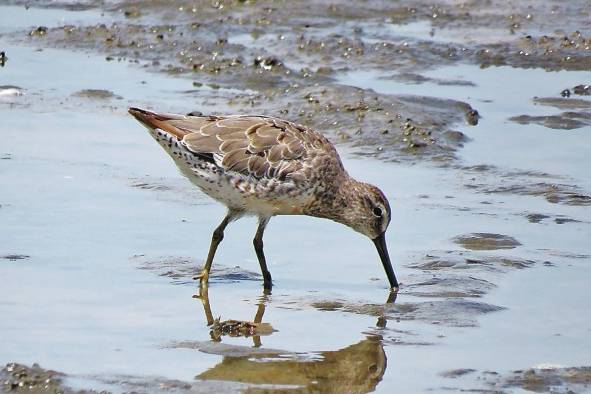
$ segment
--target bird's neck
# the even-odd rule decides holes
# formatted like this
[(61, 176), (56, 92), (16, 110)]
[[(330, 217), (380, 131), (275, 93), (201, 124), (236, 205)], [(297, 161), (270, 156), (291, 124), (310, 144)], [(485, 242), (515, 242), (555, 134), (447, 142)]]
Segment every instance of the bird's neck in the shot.
[(306, 214), (317, 217), (325, 218), (339, 222), (348, 225), (346, 218), (352, 206), (356, 204), (358, 196), (356, 192), (363, 184), (345, 173), (340, 179), (335, 179), (324, 191), (321, 195), (321, 199), (315, 201), (307, 210)]

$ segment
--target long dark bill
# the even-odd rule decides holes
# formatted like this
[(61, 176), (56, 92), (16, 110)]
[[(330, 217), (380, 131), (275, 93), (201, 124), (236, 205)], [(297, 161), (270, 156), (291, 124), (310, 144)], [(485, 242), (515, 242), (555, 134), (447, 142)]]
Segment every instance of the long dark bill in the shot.
[(385, 235), (385, 231), (373, 240), (374, 243), (378, 252), (392, 289), (398, 289), (399, 285), (392, 267), (389, 256), (386, 244)]

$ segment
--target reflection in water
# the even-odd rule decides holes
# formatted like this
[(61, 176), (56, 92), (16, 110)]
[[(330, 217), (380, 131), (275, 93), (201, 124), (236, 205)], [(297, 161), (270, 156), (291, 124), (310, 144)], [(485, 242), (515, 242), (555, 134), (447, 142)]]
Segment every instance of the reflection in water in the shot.
[[(245, 356), (224, 356), (223, 360), (212, 368), (195, 377), (201, 380), (216, 380), (269, 385), (292, 386), (298, 387), (250, 388), (246, 392), (280, 392), (365, 393), (373, 391), (384, 375), (387, 363), (381, 336), (371, 335), (357, 343), (336, 351), (324, 351), (316, 354), (312, 357), (285, 352), (273, 351)], [(253, 322), (230, 320), (222, 322), (213, 318), (208, 295), (208, 288), (204, 286), (197, 297), (202, 301), (208, 326), (212, 326), (211, 335), (213, 341), (221, 341), (221, 335), (252, 336), (255, 348), (261, 346), (260, 337), (273, 331), (269, 323), (261, 323), (268, 296), (262, 295)], [(244, 330), (226, 331), (223, 327), (228, 327), (243, 324)], [(381, 316), (378, 321), (378, 326), (385, 326), (386, 318)], [(394, 292), (388, 299), (387, 303), (393, 303), (397, 297)], [(255, 330), (251, 334), (249, 328)]]
[(303, 392), (341, 393), (367, 393), (375, 390), (386, 369), (386, 357), (380, 336), (370, 336), (360, 342), (337, 351), (329, 351), (321, 352), (322, 360), (283, 358), (269, 358), (269, 356), (229, 357), (224, 357), (221, 363), (195, 377), (204, 380), (218, 380), (257, 384), (284, 385), (298, 385)]
[[(378, 318), (377, 323), (376, 321), (376, 326), (380, 328), (385, 328), (387, 323), (387, 319), (385, 315), (384, 314), (384, 310), (382, 310), (381, 314)], [(391, 290), (386, 301), (386, 304), (394, 304), (396, 301), (398, 294), (398, 289), (394, 290)]]
[(202, 284), (199, 289), (199, 294), (193, 297), (200, 299), (202, 302), (207, 322), (207, 326), (211, 326), (210, 335), (213, 341), (220, 342), (222, 336), (226, 335), (234, 337), (244, 336), (253, 338), (254, 347), (260, 347), (262, 343), (260, 337), (263, 335), (269, 335), (275, 331), (270, 324), (261, 322), (264, 313), (268, 295), (267, 290), (259, 300), (256, 313), (252, 322), (248, 321), (234, 320), (233, 319), (221, 321), (220, 318), (214, 319), (211, 310), (208, 292), (208, 285)]

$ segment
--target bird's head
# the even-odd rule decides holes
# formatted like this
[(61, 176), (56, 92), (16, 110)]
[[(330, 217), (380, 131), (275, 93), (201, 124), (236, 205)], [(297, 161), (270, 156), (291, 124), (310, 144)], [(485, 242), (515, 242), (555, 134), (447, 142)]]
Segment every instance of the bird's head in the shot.
[(391, 211), (389, 203), (383, 192), (375, 186), (365, 183), (355, 181), (346, 183), (341, 191), (342, 195), (342, 202), (338, 221), (348, 226), (354, 230), (366, 236), (372, 240), (378, 252), (392, 288), (398, 288), (398, 284), (392, 268), (386, 244), (385, 234), (391, 220)]

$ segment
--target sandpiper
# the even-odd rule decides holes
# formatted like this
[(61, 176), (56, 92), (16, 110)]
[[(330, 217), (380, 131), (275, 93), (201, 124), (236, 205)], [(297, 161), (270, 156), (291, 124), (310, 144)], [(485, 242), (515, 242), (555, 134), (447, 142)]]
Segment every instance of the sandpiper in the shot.
[(228, 212), (214, 232), (204, 267), (197, 278), (206, 286), (216, 250), (224, 235), (224, 230), (229, 223), (245, 215), (257, 215), (259, 220), (253, 242), (264, 280), (264, 289), (271, 289), (272, 283), (263, 250), (263, 233), (271, 217), (278, 215), (306, 215), (329, 219), (346, 225), (371, 239), (376, 246), (392, 290), (398, 290), (398, 283), (392, 267), (386, 245), (385, 234), (391, 219), (391, 210), (387, 199), (379, 188), (356, 180), (348, 175), (334, 146), (320, 133), (307, 127), (277, 118), (257, 115), (198, 116), (158, 113), (131, 107), (128, 112), (144, 125), (155, 139), (173, 159), (183, 174), (206, 194), (227, 206)]

